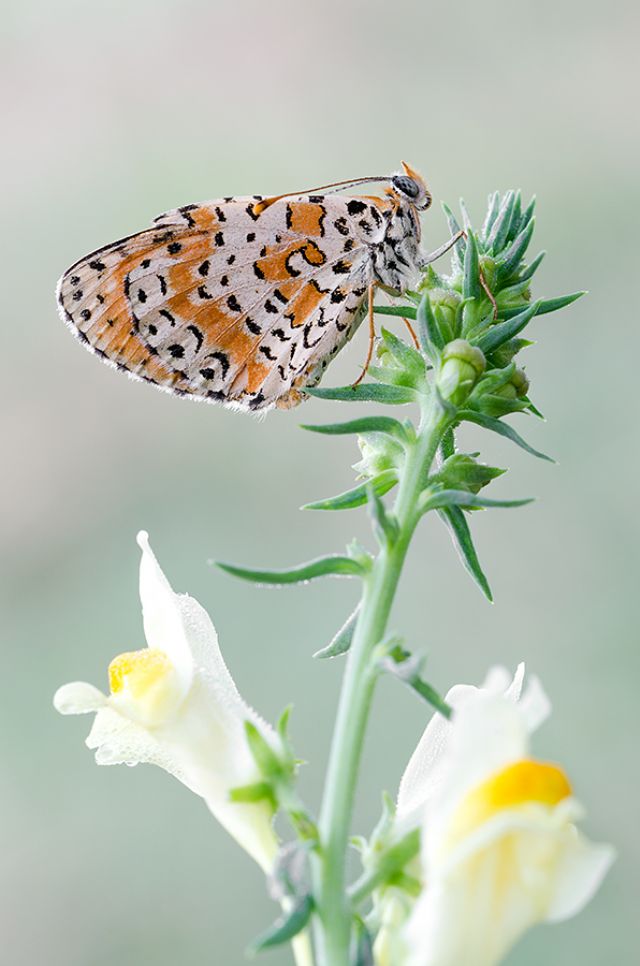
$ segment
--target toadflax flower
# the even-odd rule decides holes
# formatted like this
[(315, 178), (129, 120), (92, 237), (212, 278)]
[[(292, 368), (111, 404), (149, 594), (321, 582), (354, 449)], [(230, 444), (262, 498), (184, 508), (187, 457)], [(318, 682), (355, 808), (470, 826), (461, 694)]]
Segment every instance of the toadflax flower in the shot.
[(254, 802), (231, 802), (230, 790), (262, 780), (246, 740), (245, 721), (251, 722), (277, 751), (280, 743), (274, 731), (242, 700), (221, 655), (214, 626), (205, 610), (191, 597), (173, 592), (150, 547), (146, 532), (139, 533), (137, 539), (142, 551), (140, 570), (140, 594), (147, 648), (118, 655), (109, 666), (110, 695), (106, 695), (88, 683), (76, 682), (62, 686), (53, 698), (56, 709), (63, 714), (97, 713), (86, 744), (95, 751), (97, 764), (148, 763), (159, 765), (204, 799), (214, 816), (266, 871), (272, 866), (278, 843), (272, 825), (272, 805), (266, 800)]
[[(482, 688), (455, 686), (446, 697), (455, 712), (450, 723), (438, 714), (432, 719), (410, 761), (400, 785), (397, 808), (399, 830), (421, 824), (421, 853), (417, 871), (423, 887), (404, 924), (380, 934), (378, 963), (408, 966), (489, 966), (499, 963), (522, 934), (535, 923), (561, 921), (579, 912), (596, 891), (615, 855), (609, 846), (589, 843), (578, 831), (574, 822), (583, 815), (564, 772), (559, 766), (530, 758), (529, 737), (550, 713), (549, 701), (535, 677), (522, 693), (524, 668), (521, 664), (511, 684), (506, 670), (494, 667)], [(398, 896), (388, 898), (398, 907)]]

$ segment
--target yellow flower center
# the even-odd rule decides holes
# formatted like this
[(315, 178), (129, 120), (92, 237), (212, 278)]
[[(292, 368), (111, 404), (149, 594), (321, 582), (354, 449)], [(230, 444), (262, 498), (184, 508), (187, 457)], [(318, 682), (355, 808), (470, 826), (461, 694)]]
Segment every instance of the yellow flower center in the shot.
[(175, 706), (180, 696), (178, 677), (173, 664), (165, 653), (157, 649), (146, 648), (138, 651), (127, 652), (118, 656), (110, 663), (108, 671), (110, 690), (117, 704), (123, 706), (127, 714), (147, 725), (159, 724)]
[(528, 760), (521, 760), (496, 773), (468, 793), (456, 810), (450, 829), (450, 837), (456, 840), (461, 839), (502, 811), (516, 808), (529, 804), (539, 804), (552, 807), (571, 795), (572, 789), (564, 772), (556, 765)]

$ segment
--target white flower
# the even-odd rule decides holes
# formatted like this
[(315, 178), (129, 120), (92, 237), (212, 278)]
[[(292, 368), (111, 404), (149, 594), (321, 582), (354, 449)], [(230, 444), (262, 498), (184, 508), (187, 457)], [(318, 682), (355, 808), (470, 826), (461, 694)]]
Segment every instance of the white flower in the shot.
[(231, 789), (262, 780), (247, 743), (243, 722), (251, 721), (274, 748), (280, 748), (275, 732), (241, 699), (220, 652), (215, 628), (205, 610), (191, 597), (174, 593), (150, 548), (147, 533), (141, 532), (137, 538), (142, 551), (140, 570), (140, 594), (147, 648), (119, 655), (109, 665), (110, 693), (108, 697), (88, 683), (77, 682), (62, 686), (53, 698), (56, 709), (64, 714), (97, 713), (86, 744), (95, 751), (97, 764), (156, 763), (204, 799), (214, 816), (266, 871), (271, 868), (278, 845), (272, 825), (272, 809), (268, 802), (231, 802)]
[(521, 695), (524, 668), (520, 666), (511, 684), (505, 669), (494, 669), (481, 689), (465, 686), (454, 687), (446, 697), (455, 712), (451, 723), (436, 715), (429, 724), (403, 776), (398, 797), (398, 826), (402, 831), (420, 822), (422, 830), (421, 859), (423, 888), (404, 927), (400, 927), (401, 952), (396, 952), (394, 966), (489, 966), (500, 962), (519, 937), (535, 923), (559, 921), (575, 914), (592, 898), (614, 857), (610, 846), (590, 844), (578, 831), (574, 822), (583, 815), (564, 773), (557, 765), (535, 761), (530, 757), (529, 736), (549, 714), (550, 704), (536, 678)]

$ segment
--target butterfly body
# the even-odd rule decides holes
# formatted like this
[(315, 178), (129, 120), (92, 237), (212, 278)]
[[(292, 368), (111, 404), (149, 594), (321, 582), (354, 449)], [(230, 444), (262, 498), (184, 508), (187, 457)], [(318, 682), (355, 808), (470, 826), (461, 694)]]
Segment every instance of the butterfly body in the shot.
[(62, 276), (57, 295), (62, 317), (86, 346), (116, 367), (174, 393), (251, 410), (296, 405), (305, 387), (317, 383), (328, 363), (351, 337), (363, 318), (370, 286), (375, 283), (398, 295), (415, 283), (420, 264), (420, 225), (414, 201), (391, 189), (385, 198), (318, 193), (263, 200), (260, 196), (228, 198), (177, 208), (156, 218), (151, 228), (108, 245), (77, 262)]

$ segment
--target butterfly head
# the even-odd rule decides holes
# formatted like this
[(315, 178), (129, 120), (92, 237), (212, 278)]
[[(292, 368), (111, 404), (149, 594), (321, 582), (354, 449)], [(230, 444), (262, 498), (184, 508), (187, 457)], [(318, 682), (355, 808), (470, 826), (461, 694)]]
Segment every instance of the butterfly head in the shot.
[(403, 161), (402, 165), (403, 171), (391, 176), (391, 191), (402, 199), (408, 201), (419, 210), (425, 210), (429, 208), (432, 202), (432, 197), (421, 175)]

